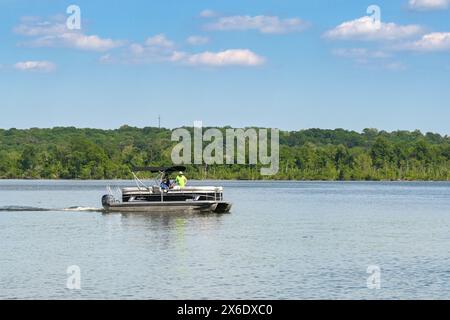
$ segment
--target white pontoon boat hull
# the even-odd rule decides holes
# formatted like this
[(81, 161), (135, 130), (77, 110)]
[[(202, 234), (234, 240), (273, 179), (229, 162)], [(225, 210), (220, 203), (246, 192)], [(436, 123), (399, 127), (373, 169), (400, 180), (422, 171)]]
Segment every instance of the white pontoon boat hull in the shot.
[(166, 202), (168, 201), (160, 202), (113, 202), (108, 196), (104, 196), (102, 203), (106, 212), (139, 212), (158, 213), (165, 212), (169, 213), (174, 212), (187, 212), (210, 213), (226, 213), (230, 212), (232, 206), (231, 203), (220, 201), (174, 201)]

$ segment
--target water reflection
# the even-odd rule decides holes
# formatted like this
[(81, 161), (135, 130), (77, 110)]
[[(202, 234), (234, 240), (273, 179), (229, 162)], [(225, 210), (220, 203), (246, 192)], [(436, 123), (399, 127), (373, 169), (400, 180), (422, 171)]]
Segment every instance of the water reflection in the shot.
[(181, 252), (186, 250), (185, 236), (187, 232), (191, 235), (193, 231), (197, 234), (208, 233), (215, 231), (220, 230), (224, 220), (228, 215), (193, 213), (164, 213), (115, 213), (114, 214), (106, 213), (102, 214), (110, 232), (126, 230), (135, 234), (143, 234), (150, 238), (157, 238), (159, 246), (166, 248), (172, 247), (175, 244)]
[[(152, 213), (146, 213), (119, 213), (122, 217), (124, 223), (128, 222), (134, 224), (144, 225), (152, 229), (156, 228), (169, 229), (177, 229), (184, 228), (186, 223), (193, 222), (202, 227), (207, 228), (218, 225), (226, 215), (218, 214), (190, 213), (181, 212), (177, 213), (166, 213), (162, 212)], [(107, 212), (104, 216), (110, 215)]]
[[(206, 241), (213, 238), (222, 228), (224, 221), (229, 215), (192, 213), (125, 213), (103, 214), (104, 219), (111, 220), (108, 225), (116, 224), (111, 230), (121, 230), (121, 234), (126, 234), (127, 238), (123, 241), (135, 241), (136, 246), (144, 247), (147, 250), (155, 253), (160, 252), (166, 252), (170, 253), (170, 263), (172, 267), (173, 276), (177, 279), (191, 279), (194, 275), (191, 267), (193, 254), (192, 250), (198, 250), (198, 237), (203, 236)], [(196, 251), (195, 255), (200, 254)]]

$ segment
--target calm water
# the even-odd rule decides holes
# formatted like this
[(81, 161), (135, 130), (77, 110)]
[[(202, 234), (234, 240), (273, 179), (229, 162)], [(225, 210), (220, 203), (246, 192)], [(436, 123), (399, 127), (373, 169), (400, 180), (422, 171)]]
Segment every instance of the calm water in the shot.
[[(192, 215), (106, 214), (95, 211), (108, 183), (103, 181), (0, 181), (0, 298), (110, 299), (115, 298), (133, 299), (314, 299), (318, 298), (335, 299), (450, 298), (450, 183), (343, 183), (309, 182), (207, 182), (225, 185), (226, 197), (235, 204), (230, 215)], [(81, 291), (66, 290), (67, 267), (75, 264), (81, 268)], [(367, 289), (367, 269), (370, 264), (381, 267), (381, 290)], [(131, 182), (110, 182), (115, 185), (129, 186)]]

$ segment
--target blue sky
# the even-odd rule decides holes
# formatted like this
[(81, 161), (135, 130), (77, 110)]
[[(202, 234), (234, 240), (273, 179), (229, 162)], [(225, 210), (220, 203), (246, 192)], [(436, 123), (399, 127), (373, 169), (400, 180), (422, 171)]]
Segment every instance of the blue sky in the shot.
[[(255, 125), (292, 130), (316, 127), (361, 130), (369, 126), (389, 131), (398, 129), (430, 131), (450, 134), (450, 0), (331, 1), (257, 0), (127, 1), (50, 1), (0, 0), (0, 128), (11, 128), (70, 126), (106, 128), (116, 128), (124, 124), (142, 127), (157, 125), (157, 116), (161, 115), (163, 126), (173, 128), (202, 120), (206, 126), (230, 125), (236, 127)], [(70, 30), (66, 28), (67, 6), (76, 4), (81, 10), (81, 30)], [(378, 24), (366, 10), (372, 3), (380, 7), (381, 19)]]

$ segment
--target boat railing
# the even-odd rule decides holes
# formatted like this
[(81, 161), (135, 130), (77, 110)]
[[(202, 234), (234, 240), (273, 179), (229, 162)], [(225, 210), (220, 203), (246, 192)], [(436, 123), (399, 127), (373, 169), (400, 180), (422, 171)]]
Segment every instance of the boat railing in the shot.
[(134, 180), (138, 189), (141, 190), (142, 188), (146, 190), (147, 190), (151, 189), (141, 181), (133, 171), (132, 174), (134, 178)]
[[(211, 194), (211, 192), (206, 192), (190, 191), (181, 189), (176, 191), (182, 191), (183, 194), (189, 194), (197, 196), (193, 199), (205, 198), (204, 199), (212, 201), (222, 201), (223, 199), (223, 193), (218, 190), (220, 190), (219, 188), (215, 190), (214, 194)], [(169, 194), (171, 190), (165, 190), (157, 186), (154, 186), (150, 189), (152, 189), (152, 193), (156, 194), (160, 194), (161, 200), (161, 202), (164, 202), (164, 198)]]
[(111, 191), (111, 187), (112, 186), (108, 185), (106, 187), (107, 190), (107, 194), (111, 196), (113, 196), (112, 189)]
[(122, 193), (121, 189), (117, 186), (115, 192), (112, 189), (110, 185), (107, 185), (106, 190), (107, 188), (107, 194), (111, 196), (114, 200), (115, 203), (119, 203), (121, 198), (122, 198)]

